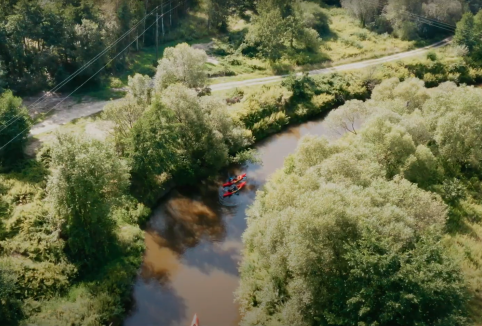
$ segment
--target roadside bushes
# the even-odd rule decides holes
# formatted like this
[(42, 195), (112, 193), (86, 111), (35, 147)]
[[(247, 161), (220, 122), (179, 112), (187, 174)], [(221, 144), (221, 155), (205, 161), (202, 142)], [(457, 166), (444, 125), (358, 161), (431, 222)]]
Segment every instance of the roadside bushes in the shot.
[(299, 76), (291, 76), (283, 80), (281, 85), (265, 85), (255, 90), (247, 91), (242, 101), (234, 105), (232, 114), (237, 119), (248, 129), (252, 131), (254, 137), (259, 140), (279, 131), (291, 123), (302, 122), (327, 112), (353, 99), (364, 100), (370, 97), (372, 90), (384, 80), (394, 78), (398, 84), (402, 81), (417, 77), (419, 81), (411, 80), (412, 85), (404, 84), (404, 89), (396, 90), (397, 96), (404, 94), (411, 107), (418, 104), (415, 102), (417, 95), (412, 86), (416, 88), (435, 87), (446, 81), (450, 81), (460, 84), (473, 84), (482, 83), (482, 69), (473, 66), (463, 58), (459, 57), (461, 48), (457, 46), (450, 46), (426, 58), (419, 58), (406, 62), (398, 62), (388, 63), (373, 67), (361, 72), (335, 73), (310, 76), (306, 74)]
[(302, 122), (328, 111), (350, 99), (365, 99), (369, 92), (362, 79), (353, 74), (336, 74), (322, 75), (311, 77), (306, 74), (298, 77), (291, 76), (284, 80), (281, 85), (265, 86), (247, 93), (241, 103), (235, 105), (233, 115), (243, 123), (246, 128), (252, 131), (254, 137), (259, 140), (279, 131), (290, 123)]

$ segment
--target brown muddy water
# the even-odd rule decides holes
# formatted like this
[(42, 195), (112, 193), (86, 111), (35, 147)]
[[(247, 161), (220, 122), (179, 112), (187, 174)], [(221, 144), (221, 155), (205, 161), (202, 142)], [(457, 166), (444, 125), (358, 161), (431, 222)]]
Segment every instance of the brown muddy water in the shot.
[(257, 190), (263, 186), (270, 174), (283, 165), (284, 159), (296, 149), (299, 139), (306, 134), (323, 135), (333, 138), (338, 137), (326, 127), (322, 120), (292, 127), (259, 143), (258, 148), (263, 164), (249, 164), (241, 168), (231, 168), (228, 173), (236, 175), (246, 171), (248, 186), (238, 195), (226, 200), (220, 200), (219, 196), (222, 191), (220, 186), (227, 177), (227, 173), (219, 176), (219, 183), (204, 183), (195, 189), (175, 190), (156, 207), (146, 230), (146, 250), (143, 265), (135, 283), (133, 295), (135, 303), (132, 313), (124, 322), (124, 326), (189, 326), (193, 315), (197, 312), (202, 326), (234, 326), (239, 324), (240, 317), (233, 293), (237, 289), (239, 279), (238, 266), (241, 256), (242, 244), (241, 237), (246, 227), (246, 209), (253, 203)]

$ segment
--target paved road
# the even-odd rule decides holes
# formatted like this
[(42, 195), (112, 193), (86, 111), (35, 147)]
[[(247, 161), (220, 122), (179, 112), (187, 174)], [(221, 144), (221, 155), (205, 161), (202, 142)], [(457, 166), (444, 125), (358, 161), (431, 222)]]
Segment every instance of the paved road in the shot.
[[(70, 106), (67, 108), (56, 111), (52, 116), (40, 123), (32, 127), (31, 131), (31, 135), (36, 135), (52, 131), (58, 127), (73, 120), (91, 115), (102, 111), (107, 102), (103, 101), (96, 102), (84, 103)], [(444, 40), (423, 48), (375, 59), (349, 64), (342, 65), (328, 68), (310, 71), (310, 75), (324, 74), (364, 68), (380, 64), (399, 60), (420, 55), (425, 53), (432, 49), (439, 48), (451, 42), (451, 37)], [(282, 76), (277, 76), (253, 79), (241, 81), (212, 85), (211, 88), (214, 91), (228, 90), (240, 87), (260, 85), (267, 84), (279, 81), (288, 76), (287, 74)]]

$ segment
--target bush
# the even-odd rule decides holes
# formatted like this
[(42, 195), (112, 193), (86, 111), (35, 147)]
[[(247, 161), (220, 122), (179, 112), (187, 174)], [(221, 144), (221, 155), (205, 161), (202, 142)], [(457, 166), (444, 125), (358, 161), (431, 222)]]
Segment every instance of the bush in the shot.
[(20, 98), (14, 97), (11, 91), (7, 91), (0, 95), (0, 131), (0, 147), (7, 146), (0, 150), (0, 167), (9, 167), (23, 157), (23, 149), (27, 142), (30, 129), (32, 122), (25, 107), (22, 106), (22, 101)]
[(292, 95), (287, 89), (281, 86), (263, 86), (261, 89), (253, 91), (246, 95), (245, 99), (243, 100), (241, 110), (237, 112), (237, 116), (249, 130), (252, 128), (254, 124), (267, 117), (272, 115), (273, 113), (284, 112)]
[(435, 52), (433, 51), (429, 51), (427, 54), (427, 59), (432, 60), (430, 61), (435, 61), (437, 60), (437, 56)]
[(0, 258), (2, 264), (10, 264), (12, 272), (16, 275), (15, 287), (16, 289), (15, 298), (20, 299), (32, 298), (37, 299), (49, 299), (66, 292), (70, 286), (70, 282), (76, 274), (76, 268), (72, 265), (64, 262), (56, 264), (45, 262), (35, 262), (28, 259), (17, 257), (11, 257), (9, 258)]
[(328, 15), (318, 4), (311, 2), (306, 1), (302, 2), (301, 1), (302, 18), (304, 21), (305, 26), (313, 29), (321, 36), (328, 34), (331, 31), (329, 26), (330, 20)]
[(30, 303), (31, 316), (27, 321), (28, 324), (37, 325), (53, 326), (62, 325), (101, 325), (108, 324), (113, 318), (122, 316), (123, 312), (123, 308), (115, 295), (105, 292), (98, 292), (94, 293), (84, 286), (80, 286), (72, 288), (67, 296), (37, 303)]

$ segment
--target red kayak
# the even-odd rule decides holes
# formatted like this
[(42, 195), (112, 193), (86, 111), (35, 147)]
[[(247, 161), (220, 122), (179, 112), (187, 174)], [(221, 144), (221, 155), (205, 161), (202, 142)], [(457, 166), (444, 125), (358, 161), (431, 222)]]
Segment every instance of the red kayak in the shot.
[(226, 192), (223, 196), (225, 199), (225, 197), (229, 197), (237, 193), (245, 186), (246, 186), (247, 182), (242, 182), (242, 183), (237, 186), (236, 185), (236, 190), (230, 190)]
[(191, 326), (200, 326), (199, 320), (197, 316), (197, 314), (195, 314), (192, 322)]
[(240, 175), (235, 178), (235, 179), (224, 184), (223, 183), (223, 187), (228, 187), (233, 185), (239, 182), (245, 178), (246, 178), (247, 174), (246, 173), (241, 175)]

